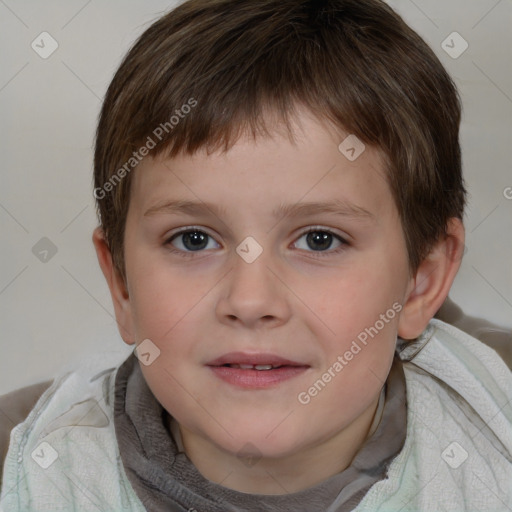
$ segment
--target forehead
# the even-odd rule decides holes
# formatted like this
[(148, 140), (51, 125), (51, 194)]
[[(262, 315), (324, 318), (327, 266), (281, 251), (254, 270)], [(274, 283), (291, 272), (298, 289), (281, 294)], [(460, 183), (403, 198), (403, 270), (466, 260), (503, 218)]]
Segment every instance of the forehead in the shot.
[(240, 212), (247, 208), (275, 215), (278, 207), (283, 214), (282, 204), (340, 203), (343, 208), (361, 213), (367, 212), (377, 217), (393, 209), (393, 203), (385, 172), (383, 155), (377, 148), (364, 144), (353, 135), (336, 129), (309, 116), (303, 115), (294, 122), (292, 141), (284, 129), (277, 129), (268, 136), (241, 136), (228, 151), (218, 150), (210, 153), (204, 148), (191, 155), (182, 153), (172, 158), (145, 158), (133, 172), (131, 188), (130, 209), (140, 215), (158, 208), (167, 203), (177, 200), (199, 203), (209, 203), (218, 213), (235, 208)]

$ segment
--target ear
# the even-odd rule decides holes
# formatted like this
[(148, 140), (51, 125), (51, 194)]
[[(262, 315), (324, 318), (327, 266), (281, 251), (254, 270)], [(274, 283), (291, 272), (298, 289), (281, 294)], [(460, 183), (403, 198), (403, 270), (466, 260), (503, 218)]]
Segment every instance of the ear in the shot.
[(409, 340), (417, 338), (424, 330), (429, 322), (441, 306), (446, 298), (459, 268), (464, 251), (465, 231), (462, 221), (456, 218), (452, 218), (448, 221), (446, 237), (441, 238), (420, 265), (415, 275), (410, 281), (403, 307), (400, 316), (398, 327), (398, 334), (402, 339)]
[(127, 287), (124, 280), (119, 271), (115, 268), (110, 250), (103, 231), (100, 226), (94, 230), (92, 238), (100, 266), (109, 288), (112, 299), (119, 331), (124, 341), (129, 345), (135, 343), (135, 333), (133, 325), (130, 300)]

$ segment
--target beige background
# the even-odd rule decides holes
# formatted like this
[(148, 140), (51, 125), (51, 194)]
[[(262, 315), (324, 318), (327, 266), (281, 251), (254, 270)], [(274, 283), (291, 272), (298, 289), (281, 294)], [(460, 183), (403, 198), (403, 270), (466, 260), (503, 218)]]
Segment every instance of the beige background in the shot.
[[(108, 291), (97, 264), (90, 236), (96, 223), (92, 191), (92, 141), (101, 99), (120, 59), (137, 36), (174, 3), (162, 1), (46, 1), (0, 0), (0, 37), (1, 44), (0, 91), (1, 154), (0, 219), (2, 238), (2, 264), (0, 270), (0, 320), (1, 324), (0, 393), (51, 377), (64, 365), (92, 351), (101, 351), (113, 362), (129, 352), (118, 334)], [(431, 45), (459, 85), (465, 107), (462, 134), (465, 175), (471, 198), (465, 222), (467, 229), (467, 252), (450, 295), (468, 314), (479, 316), (512, 329), (512, 183), (510, 152), (512, 145), (512, 1), (499, 0), (394, 0), (390, 2)], [(44, 60), (30, 47), (33, 40), (45, 30), (58, 42), (58, 50)], [(455, 30), (469, 43), (469, 48), (455, 60), (440, 45)], [(42, 237), (48, 238), (58, 251), (43, 263), (34, 253), (48, 247)], [(457, 38), (452, 51), (462, 48)]]

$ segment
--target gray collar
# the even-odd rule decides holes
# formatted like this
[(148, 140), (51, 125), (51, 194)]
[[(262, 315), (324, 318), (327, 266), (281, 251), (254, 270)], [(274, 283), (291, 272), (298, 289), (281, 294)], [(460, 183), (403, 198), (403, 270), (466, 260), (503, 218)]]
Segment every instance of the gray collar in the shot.
[(199, 512), (275, 512), (289, 510), (296, 512), (308, 512), (328, 509), (333, 512), (346, 512), (354, 509), (372, 485), (387, 476), (387, 470), (392, 460), (400, 451), (405, 441), (407, 418), (405, 380), (401, 360), (395, 356), (386, 385), (380, 420), (376, 419), (372, 426), (374, 431), (360, 448), (349, 467), (318, 485), (296, 493), (275, 496), (246, 494), (229, 489), (205, 479), (178, 446), (167, 426), (167, 413), (156, 399), (144, 380), (138, 361), (133, 354), (120, 366), (116, 376), (116, 389), (114, 409), (114, 421), (118, 445), (127, 476), (145, 507), (150, 511), (185, 511), (194, 509)]

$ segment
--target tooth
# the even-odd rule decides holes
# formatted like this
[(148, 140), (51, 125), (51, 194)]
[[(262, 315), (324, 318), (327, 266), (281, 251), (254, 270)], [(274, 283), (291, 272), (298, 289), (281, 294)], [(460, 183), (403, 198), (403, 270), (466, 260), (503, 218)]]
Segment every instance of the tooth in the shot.
[(270, 370), (274, 367), (271, 365), (256, 365), (253, 367), (257, 370)]
[(241, 369), (252, 369), (255, 367), (251, 364), (242, 364), (238, 365), (235, 365)]

